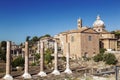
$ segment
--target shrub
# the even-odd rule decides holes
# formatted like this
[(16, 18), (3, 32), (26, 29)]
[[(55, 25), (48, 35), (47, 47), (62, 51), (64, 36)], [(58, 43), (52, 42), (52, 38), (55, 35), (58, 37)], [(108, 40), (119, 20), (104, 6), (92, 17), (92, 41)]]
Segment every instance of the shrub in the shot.
[(44, 55), (45, 59), (45, 63), (48, 64), (52, 62), (53, 57), (51, 56), (52, 52), (50, 49), (47, 49), (45, 52), (45, 57)]
[(32, 63), (31, 66), (36, 66), (38, 64), (36, 63)]
[(50, 53), (46, 53), (45, 56), (45, 61), (47, 64), (51, 62), (52, 62), (52, 57)]
[(2, 60), (6, 62), (6, 51), (1, 49), (0, 47), (0, 60)]
[(64, 56), (63, 55), (62, 60), (66, 61), (66, 57)]
[(105, 54), (102, 53), (101, 53), (97, 54), (97, 55), (93, 57), (93, 60), (96, 62), (102, 61), (103, 59), (103, 55)]
[(114, 65), (118, 62), (114, 54), (108, 53), (106, 54), (101, 53), (97, 54), (97, 55), (93, 57), (93, 60), (96, 62), (103, 61), (107, 64), (109, 65), (113, 64)]
[(12, 67), (16, 67), (19, 66), (23, 67), (24, 65), (24, 58), (21, 57), (23, 56), (19, 56), (14, 60), (12, 62)]
[(106, 49), (102, 48), (100, 49), (100, 53), (105, 53)]
[(36, 60), (39, 60), (40, 59), (40, 55), (41, 54), (37, 53), (35, 54), (34, 55)]
[(90, 58), (85, 56), (81, 57), (86, 61), (88, 61), (92, 59)]
[(105, 61), (105, 63), (110, 65), (113, 64), (114, 65), (118, 62), (114, 54), (108, 53), (109, 54), (104, 54), (103, 61)]

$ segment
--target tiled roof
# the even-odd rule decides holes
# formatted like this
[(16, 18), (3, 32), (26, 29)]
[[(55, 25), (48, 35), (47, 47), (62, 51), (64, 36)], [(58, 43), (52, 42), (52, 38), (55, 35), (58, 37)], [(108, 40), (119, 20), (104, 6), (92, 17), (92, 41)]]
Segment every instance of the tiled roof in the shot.
[(80, 28), (82, 29), (70, 30), (65, 32), (61, 32), (60, 34), (64, 34), (75, 33), (98, 33), (96, 31), (91, 28), (85, 27)]

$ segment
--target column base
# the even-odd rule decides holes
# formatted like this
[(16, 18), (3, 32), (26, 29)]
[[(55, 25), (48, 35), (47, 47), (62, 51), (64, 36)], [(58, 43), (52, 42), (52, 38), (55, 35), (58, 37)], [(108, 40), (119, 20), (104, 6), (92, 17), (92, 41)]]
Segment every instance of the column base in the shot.
[(66, 71), (65, 69), (64, 73), (71, 74), (73, 72), (69, 69), (71, 68), (66, 68)]
[(55, 75), (60, 75), (60, 72), (57, 70), (55, 70), (51, 73)]
[(37, 74), (42, 77), (44, 77), (48, 75), (43, 71), (41, 71)]
[(29, 73), (25, 73), (21, 76), (25, 79), (31, 79), (32, 77)]
[(10, 74), (6, 74), (3, 78), (5, 80), (13, 80), (13, 78)]

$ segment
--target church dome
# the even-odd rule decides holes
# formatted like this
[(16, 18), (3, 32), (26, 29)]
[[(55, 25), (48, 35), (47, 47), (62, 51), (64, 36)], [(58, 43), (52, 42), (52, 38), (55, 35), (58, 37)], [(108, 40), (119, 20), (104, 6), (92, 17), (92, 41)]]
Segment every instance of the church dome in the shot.
[(98, 15), (95, 22), (93, 23), (93, 27), (100, 27), (104, 28), (104, 22), (101, 20), (99, 15)]

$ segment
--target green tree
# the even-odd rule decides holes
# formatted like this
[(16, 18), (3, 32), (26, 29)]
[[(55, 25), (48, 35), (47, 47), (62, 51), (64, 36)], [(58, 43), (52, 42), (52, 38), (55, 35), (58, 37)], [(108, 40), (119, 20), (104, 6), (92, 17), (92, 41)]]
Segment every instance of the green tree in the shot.
[(100, 49), (100, 53), (105, 53), (106, 49), (102, 48)]
[(41, 54), (37, 53), (35, 54), (34, 55), (36, 60), (39, 60), (40, 59), (40, 55)]
[(106, 54), (101, 53), (97, 54), (97, 55), (93, 57), (93, 59), (95, 62), (104, 61), (106, 64), (111, 65), (111, 64), (114, 65), (118, 62), (114, 54), (108, 53)]
[(5, 52), (7, 51), (5, 51), (0, 48), (0, 59), (6, 62), (6, 53)]
[(45, 37), (51, 37), (51, 35), (50, 34), (46, 34), (46, 35), (43, 36)]
[(1, 43), (1, 47), (4, 48), (6, 48), (6, 43), (7, 45), (6, 41), (2, 41)]
[(40, 37), (40, 39), (46, 37), (51, 37), (51, 35), (49, 34), (45, 34), (45, 35)]
[(36, 36), (35, 36), (31, 39), (33, 42), (36, 42), (40, 39)]
[(45, 52), (45, 57), (44, 55), (45, 59), (45, 63), (47, 64), (52, 62), (53, 57), (51, 56), (52, 52), (50, 49), (47, 49)]
[(4, 61), (6, 61), (6, 41), (1, 41), (0, 52), (0, 59)]
[(23, 67), (24, 65), (24, 60), (25, 62), (24, 58), (21, 57), (23, 56), (19, 56), (14, 60), (12, 62), (12, 67), (16, 67), (19, 66)]
[(111, 31), (112, 34), (115, 34), (115, 36), (118, 40), (120, 37), (120, 31)]
[(29, 41), (30, 40), (30, 36), (27, 36), (26, 39), (26, 41)]
[(104, 54), (102, 53), (100, 53), (96, 55), (93, 57), (94, 62), (95, 61), (96, 62), (103, 61), (103, 58)]

